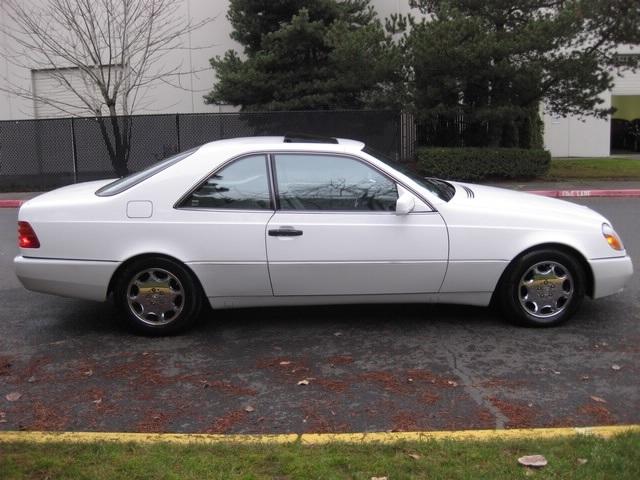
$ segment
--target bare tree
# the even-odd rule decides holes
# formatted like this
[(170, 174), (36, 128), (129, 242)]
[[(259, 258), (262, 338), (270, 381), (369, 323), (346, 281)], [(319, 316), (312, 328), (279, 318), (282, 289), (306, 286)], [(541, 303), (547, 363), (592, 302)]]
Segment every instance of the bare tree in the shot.
[(196, 23), (180, 15), (182, 0), (41, 0), (37, 1), (5, 0), (0, 3), (0, 11), (7, 20), (4, 29), (9, 41), (3, 53), (7, 60), (20, 67), (32, 70), (47, 70), (48, 75), (63, 89), (69, 93), (62, 98), (56, 98), (7, 79), (0, 84), (0, 88), (15, 95), (48, 105), (68, 115), (86, 114), (96, 117), (115, 172), (119, 175), (127, 175), (131, 128), (130, 114), (135, 113), (148, 87), (156, 81), (170, 82), (170, 78), (185, 73), (180, 65), (168, 65), (163, 57), (170, 50), (181, 49), (184, 36), (208, 23), (212, 19), (206, 19)]

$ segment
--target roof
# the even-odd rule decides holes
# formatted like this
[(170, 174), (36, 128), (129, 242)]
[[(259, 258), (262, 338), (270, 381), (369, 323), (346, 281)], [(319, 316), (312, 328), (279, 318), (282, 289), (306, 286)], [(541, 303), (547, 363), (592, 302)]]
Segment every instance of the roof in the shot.
[(310, 150), (320, 150), (326, 147), (334, 147), (328, 149), (333, 150), (336, 146), (350, 147), (354, 149), (361, 150), (365, 145), (362, 141), (340, 138), (336, 138), (331, 141), (324, 143), (317, 141), (312, 142), (306, 141), (296, 142), (294, 137), (288, 137), (288, 141), (285, 143), (285, 136), (254, 136), (250, 137), (241, 137), (218, 140), (205, 145), (213, 147), (253, 146), (261, 146), (265, 148), (276, 149), (282, 147), (290, 147), (294, 145), (303, 145)]

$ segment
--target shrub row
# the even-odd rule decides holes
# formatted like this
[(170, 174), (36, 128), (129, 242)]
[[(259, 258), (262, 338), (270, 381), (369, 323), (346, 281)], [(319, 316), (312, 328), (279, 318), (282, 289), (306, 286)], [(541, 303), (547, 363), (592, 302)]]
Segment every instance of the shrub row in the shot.
[(495, 149), (485, 148), (418, 148), (417, 153), (417, 168), (422, 175), (455, 180), (474, 181), (485, 179), (522, 179), (542, 176), (549, 171), (551, 156), (547, 150), (531, 149), (499, 148)]

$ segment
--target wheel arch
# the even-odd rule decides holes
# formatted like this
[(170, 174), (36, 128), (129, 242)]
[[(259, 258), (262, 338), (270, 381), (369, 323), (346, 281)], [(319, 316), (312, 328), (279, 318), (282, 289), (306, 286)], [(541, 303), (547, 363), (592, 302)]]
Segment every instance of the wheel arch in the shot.
[(192, 277), (199, 290), (199, 292), (203, 300), (207, 298), (200, 280), (193, 270), (184, 262), (177, 258), (167, 254), (157, 253), (144, 253), (135, 255), (127, 259), (120, 264), (111, 277), (107, 291), (107, 297), (112, 294), (116, 286), (119, 277), (126, 268), (133, 263), (142, 259), (153, 258), (163, 258), (180, 264)]
[(497, 293), (503, 282), (505, 277), (509, 274), (510, 270), (518, 259), (527, 254), (534, 251), (548, 249), (553, 249), (558, 250), (575, 258), (580, 263), (584, 270), (586, 283), (585, 288), (586, 295), (593, 298), (595, 284), (593, 271), (585, 256), (577, 249), (568, 245), (559, 243), (550, 242), (546, 243), (542, 243), (531, 246), (517, 254), (509, 263), (503, 271), (497, 283), (491, 298), (491, 304), (495, 302)]

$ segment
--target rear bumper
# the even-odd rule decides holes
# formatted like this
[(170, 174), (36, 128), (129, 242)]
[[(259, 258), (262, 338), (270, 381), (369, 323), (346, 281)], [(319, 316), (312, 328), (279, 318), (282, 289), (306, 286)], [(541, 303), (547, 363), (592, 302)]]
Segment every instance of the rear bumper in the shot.
[(14, 262), (16, 275), (24, 287), (33, 291), (75, 298), (102, 301), (106, 299), (108, 286), (113, 274), (120, 264), (116, 262), (29, 258), (21, 256), (16, 256)]
[(625, 286), (633, 274), (633, 266), (629, 256), (612, 258), (592, 260), (589, 262), (594, 276), (594, 291), (593, 298), (599, 298), (617, 293), (623, 290)]

